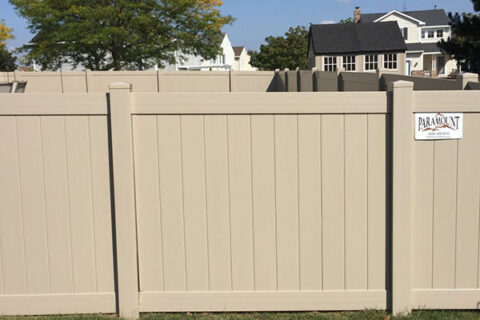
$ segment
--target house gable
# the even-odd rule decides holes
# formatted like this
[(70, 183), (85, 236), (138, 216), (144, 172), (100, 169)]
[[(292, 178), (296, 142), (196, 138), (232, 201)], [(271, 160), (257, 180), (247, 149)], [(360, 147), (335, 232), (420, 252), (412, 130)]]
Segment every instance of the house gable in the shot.
[[(398, 21), (399, 19), (413, 22), (420, 26), (427, 24), (425, 23), (427, 22), (422, 21), (404, 13), (400, 12), (396, 10), (393, 10), (389, 12), (373, 21), (373, 22), (394, 21)], [(393, 15), (396, 17), (393, 20), (388, 18)]]

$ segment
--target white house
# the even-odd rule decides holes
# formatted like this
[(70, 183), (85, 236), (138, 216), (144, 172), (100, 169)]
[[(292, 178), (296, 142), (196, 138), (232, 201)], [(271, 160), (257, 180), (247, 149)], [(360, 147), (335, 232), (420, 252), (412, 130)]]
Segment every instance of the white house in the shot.
[(255, 71), (258, 69), (251, 66), (250, 61), (251, 58), (247, 51), (247, 49), (243, 46), (235, 46), (237, 47), (233, 47), (233, 48), (235, 55), (235, 62), (233, 66), (233, 70), (244, 71)]
[(354, 19), (355, 23), (396, 21), (400, 28), (407, 47), (406, 54), (406, 74), (410, 75), (438, 77), (445, 77), (456, 71), (457, 65), (456, 61), (448, 55), (442, 53), (437, 44), (441, 39), (447, 40), (451, 35), (451, 28), (448, 24), (449, 20), (444, 10), (439, 9), (416, 11), (406, 11), (402, 12), (395, 10), (385, 13), (362, 14), (357, 6), (354, 15)]
[[(213, 71), (238, 70), (241, 71), (252, 71), (257, 70), (250, 65), (250, 57), (244, 47), (233, 47), (231, 41), (226, 33), (221, 44), (222, 54), (218, 55), (215, 59), (205, 59), (198, 55), (191, 54), (187, 55), (183, 55), (179, 52), (176, 53), (176, 64), (167, 65), (163, 70), (190, 70)], [(242, 50), (238, 49), (242, 48)]]

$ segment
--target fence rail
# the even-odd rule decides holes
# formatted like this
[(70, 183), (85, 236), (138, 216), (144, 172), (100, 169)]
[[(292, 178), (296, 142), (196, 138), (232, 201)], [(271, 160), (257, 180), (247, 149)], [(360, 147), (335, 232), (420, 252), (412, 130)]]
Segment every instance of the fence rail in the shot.
[[(137, 318), (140, 312), (208, 311), (268, 311), (392, 309), (394, 313), (420, 308), (478, 308), (480, 297), (479, 277), (480, 215), (480, 108), (478, 91), (413, 91), (413, 83), (395, 82), (388, 92), (234, 93), (162, 93), (132, 92), (131, 84), (112, 83), (109, 93), (32, 94), (6, 95), (0, 102), (0, 314), (118, 313), (125, 318)], [(464, 112), (464, 137), (460, 140), (416, 141), (413, 137), (414, 112)]]

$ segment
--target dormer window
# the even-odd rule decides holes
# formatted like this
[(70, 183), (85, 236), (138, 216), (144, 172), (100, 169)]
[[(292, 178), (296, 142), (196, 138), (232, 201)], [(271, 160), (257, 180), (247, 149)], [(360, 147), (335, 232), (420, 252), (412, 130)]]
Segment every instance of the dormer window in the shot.
[(423, 38), (423, 40), (426, 36), (426, 32), (427, 31), (423, 30), (421, 32), (421, 38)]
[(428, 38), (434, 38), (435, 36), (435, 31), (433, 30), (429, 30), (428, 33)]
[(443, 38), (443, 30), (439, 29), (441, 30), (437, 30), (437, 37), (439, 38)]

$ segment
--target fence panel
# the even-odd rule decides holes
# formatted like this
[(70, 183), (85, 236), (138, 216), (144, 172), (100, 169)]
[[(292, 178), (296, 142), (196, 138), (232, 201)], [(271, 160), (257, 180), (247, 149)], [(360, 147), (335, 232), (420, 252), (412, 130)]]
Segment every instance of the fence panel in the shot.
[(134, 93), (132, 99), (136, 201), (139, 254), (139, 308), (140, 312), (163, 311), (345, 310), (386, 307), (385, 267), (386, 251), (387, 182), (390, 177), (385, 164), (389, 146), (385, 133), (389, 128), (386, 93), (347, 93), (341, 96), (329, 93), (227, 94), (150, 94)]
[(48, 94), (44, 95), (6, 95), (0, 102), (0, 268), (0, 314), (96, 313), (112, 313), (116, 311), (112, 239), (106, 95), (89, 96)]
[(461, 92), (414, 92), (415, 101), (414, 112), (447, 112), (464, 112), (464, 121), (463, 138), (458, 140), (413, 141), (413, 185), (412, 258), (412, 308), (434, 308), (477, 309), (480, 300), (479, 273), (479, 261), (480, 169), (479, 153), (480, 147), (480, 108), (478, 104), (480, 97), (478, 92), (465, 91)]

